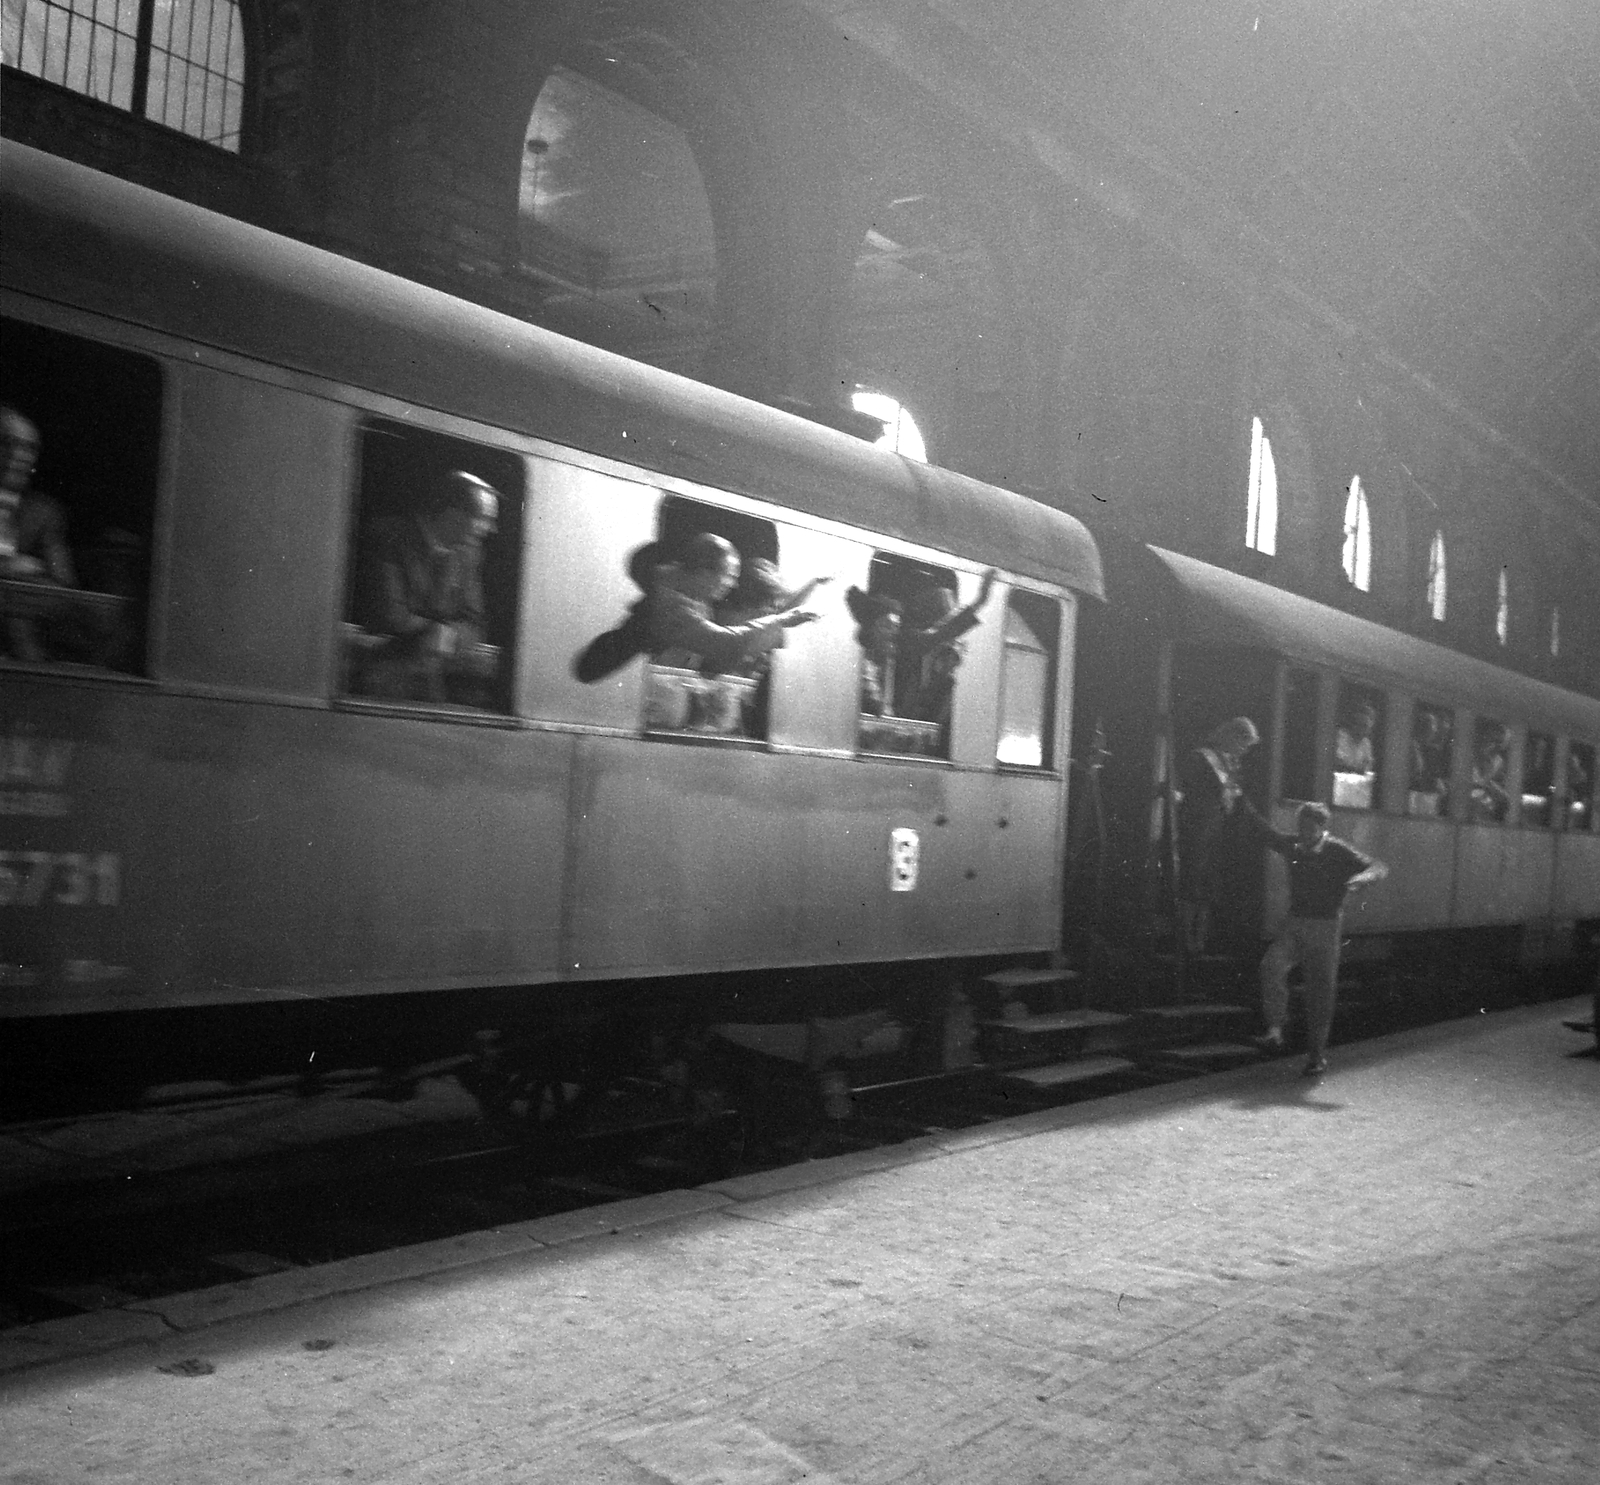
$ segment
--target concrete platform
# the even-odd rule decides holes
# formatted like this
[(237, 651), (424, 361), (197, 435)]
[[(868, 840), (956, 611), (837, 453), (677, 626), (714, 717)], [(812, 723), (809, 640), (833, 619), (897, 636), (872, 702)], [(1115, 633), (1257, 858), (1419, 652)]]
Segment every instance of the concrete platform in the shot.
[(1337, 1048), (1332, 1072), (1309, 1082), (1285, 1059), (873, 1152), (387, 1254), (82, 1318), (76, 1342), (43, 1326), (5, 1333), (0, 1402), (1, 1482), (548, 1482), (553, 1485), (1043, 1484), (1047, 1482), (1584, 1482), (1600, 1479), (1600, 1063), (1564, 1024), (1584, 1003), (1568, 1000)]

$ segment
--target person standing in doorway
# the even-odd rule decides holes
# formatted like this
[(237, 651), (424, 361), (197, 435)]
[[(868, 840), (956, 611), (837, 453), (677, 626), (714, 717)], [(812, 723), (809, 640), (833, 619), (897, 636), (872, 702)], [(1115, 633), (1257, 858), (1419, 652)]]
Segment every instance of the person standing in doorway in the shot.
[(1240, 715), (1218, 725), (1202, 745), (1191, 750), (1179, 763), (1176, 819), (1178, 856), (1177, 902), (1185, 949), (1191, 954), (1203, 953), (1208, 941), (1212, 909), (1218, 899), (1222, 882), (1219, 867), (1225, 831), (1236, 822), (1271, 846), (1277, 837), (1245, 797), (1241, 773), (1244, 758), (1261, 740), (1253, 720)]
[(1388, 867), (1328, 833), (1330, 813), (1326, 806), (1312, 801), (1300, 806), (1296, 836), (1279, 835), (1274, 845), (1287, 859), (1290, 887), (1289, 916), (1260, 963), (1260, 983), (1266, 1032), (1255, 1040), (1263, 1050), (1282, 1051), (1287, 1013), (1287, 974), (1298, 963), (1304, 970), (1308, 1053), (1303, 1073), (1313, 1077), (1326, 1070), (1326, 1049), (1336, 1001), (1343, 905), (1349, 891), (1387, 877)]

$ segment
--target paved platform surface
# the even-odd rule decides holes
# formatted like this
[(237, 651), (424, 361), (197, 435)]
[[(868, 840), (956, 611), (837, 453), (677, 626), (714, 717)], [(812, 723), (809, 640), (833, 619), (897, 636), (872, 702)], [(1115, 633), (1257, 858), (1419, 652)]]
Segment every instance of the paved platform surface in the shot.
[[(836, 1482), (1021, 1485), (1067, 1482), (1584, 1482), (1600, 1481), (1600, 1063), (1562, 1023), (1587, 1005), (1569, 1000), (1342, 1047), (1328, 1076), (1306, 1082), (1289, 1059), (873, 1152), (163, 1301), (130, 1312), (8, 1333), (0, 1389), (0, 1482), (547, 1482), (574, 1485), (832, 1485)], [(104, 1354), (48, 1360), (100, 1344)]]

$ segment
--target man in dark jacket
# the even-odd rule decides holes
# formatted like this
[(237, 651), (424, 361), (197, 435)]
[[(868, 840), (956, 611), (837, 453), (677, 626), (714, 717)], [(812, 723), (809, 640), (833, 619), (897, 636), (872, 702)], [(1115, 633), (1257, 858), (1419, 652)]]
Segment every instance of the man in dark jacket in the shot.
[(1326, 1048), (1336, 1000), (1343, 904), (1349, 891), (1386, 878), (1388, 867), (1328, 833), (1330, 813), (1326, 806), (1313, 802), (1300, 806), (1295, 837), (1279, 834), (1274, 847), (1287, 859), (1291, 902), (1286, 922), (1260, 963), (1260, 981), (1266, 1032), (1256, 1042), (1266, 1050), (1282, 1050), (1287, 1012), (1287, 973), (1298, 962), (1304, 969), (1308, 1055), (1303, 1073), (1312, 1077), (1326, 1070)]

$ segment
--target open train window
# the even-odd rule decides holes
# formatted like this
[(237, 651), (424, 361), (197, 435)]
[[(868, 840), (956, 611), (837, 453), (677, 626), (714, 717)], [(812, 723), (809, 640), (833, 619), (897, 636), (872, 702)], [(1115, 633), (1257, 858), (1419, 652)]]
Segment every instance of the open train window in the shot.
[(1443, 817), (1448, 816), (1454, 729), (1454, 712), (1450, 707), (1419, 701), (1414, 709), (1407, 800), (1407, 813), (1418, 816)]
[(1574, 741), (1569, 744), (1566, 793), (1567, 805), (1567, 829), (1577, 831), (1591, 831), (1596, 829), (1596, 748), (1592, 745)]
[(1052, 729), (1060, 615), (1056, 602), (1037, 594), (1013, 590), (1007, 602), (1004, 633), (1001, 722), (997, 754), (998, 763), (1019, 767), (1042, 768), (1050, 766), (1054, 755)]
[(445, 711), (510, 713), (512, 650), (515, 635), (524, 491), (523, 461), (505, 451), (396, 423), (372, 421), (361, 432), (359, 479), (343, 632), (342, 693), (355, 698), (434, 707)]
[(856, 622), (860, 659), (857, 747), (861, 753), (948, 759), (955, 692), (965, 654), (964, 636), (980, 622), (994, 577), (986, 575), (976, 601), (963, 607), (957, 598), (958, 582), (954, 571), (892, 555), (877, 555), (871, 565), (867, 590), (852, 589), (847, 597)]
[(1379, 803), (1379, 778), (1385, 704), (1384, 694), (1378, 689), (1345, 681), (1340, 686), (1334, 745), (1333, 803), (1337, 807), (1355, 809), (1374, 809)]
[(142, 674), (161, 424), (162, 376), (154, 359), (8, 318), (0, 323), (0, 403), (4, 408), (4, 495), (0, 499), (0, 656), (15, 663)]
[(1292, 667), (1286, 674), (1280, 797), (1287, 800), (1307, 801), (1316, 798), (1317, 728), (1319, 697), (1319, 681), (1316, 672)]
[(784, 644), (788, 629), (812, 617), (801, 606), (819, 577), (813, 574), (797, 588), (779, 568), (778, 528), (770, 521), (671, 494), (661, 501), (655, 545), (633, 559), (647, 596), (641, 608), (641, 644), (648, 655), (643, 722), (645, 731), (658, 735), (765, 740), (768, 729), (771, 653)]
[(1470, 819), (1476, 823), (1503, 823), (1507, 817), (1509, 802), (1507, 779), (1510, 732), (1504, 724), (1492, 718), (1479, 718), (1475, 724), (1470, 801)]
[(1555, 822), (1554, 796), (1555, 754), (1555, 739), (1551, 734), (1529, 731), (1524, 752), (1521, 800), (1521, 820), (1524, 825), (1548, 828)]

